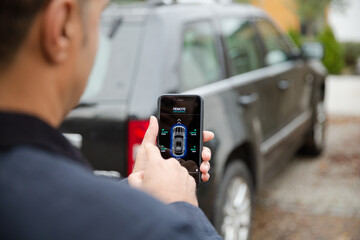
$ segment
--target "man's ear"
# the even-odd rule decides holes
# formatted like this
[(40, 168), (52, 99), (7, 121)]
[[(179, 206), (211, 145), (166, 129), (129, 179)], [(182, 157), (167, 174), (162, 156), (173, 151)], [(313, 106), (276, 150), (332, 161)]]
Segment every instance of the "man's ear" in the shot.
[(72, 48), (76, 42), (76, 33), (79, 23), (79, 16), (78, 5), (77, 1), (73, 0), (51, 0), (45, 8), (41, 19), (42, 23), (41, 28), (41, 39), (42, 49), (45, 56), (52, 64), (60, 63), (64, 61), (68, 58)]

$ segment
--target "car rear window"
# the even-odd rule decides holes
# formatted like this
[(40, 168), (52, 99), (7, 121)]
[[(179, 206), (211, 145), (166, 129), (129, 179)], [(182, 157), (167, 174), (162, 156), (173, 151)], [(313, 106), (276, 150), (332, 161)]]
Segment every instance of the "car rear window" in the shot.
[(239, 18), (227, 18), (221, 20), (222, 32), (224, 36), (227, 54), (229, 61), (230, 68), (232, 76), (248, 72), (262, 67), (259, 49), (256, 32), (253, 26), (248, 20)]
[(219, 63), (219, 59), (216, 48), (215, 33), (210, 21), (200, 21), (198, 22), (189, 23), (185, 25), (183, 36), (183, 46), (181, 56), (181, 77), (183, 90), (190, 90), (219, 80), (221, 76), (221, 68)]
[(101, 33), (99, 39), (99, 46), (93, 68), (88, 80), (88, 84), (80, 101), (82, 103), (95, 103), (103, 101), (112, 101), (125, 100), (127, 97), (130, 85), (135, 71), (136, 73), (136, 63), (139, 53), (139, 45), (141, 37), (142, 25), (140, 22), (127, 22), (122, 20), (121, 17), (115, 18), (114, 17), (110, 20), (102, 20)]
[(256, 23), (265, 46), (266, 53), (265, 57), (265, 61), (267, 65), (274, 65), (283, 62), (287, 61), (291, 55), (291, 50), (288, 45), (284, 38), (276, 28), (273, 24), (266, 20), (258, 19)]

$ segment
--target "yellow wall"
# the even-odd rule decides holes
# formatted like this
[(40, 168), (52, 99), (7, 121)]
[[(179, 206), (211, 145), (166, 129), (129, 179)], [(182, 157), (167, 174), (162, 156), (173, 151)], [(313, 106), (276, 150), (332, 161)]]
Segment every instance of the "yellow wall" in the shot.
[(299, 18), (296, 14), (296, 7), (293, 1), (291, 0), (251, 0), (251, 4), (252, 4), (265, 10), (275, 21), (283, 30), (287, 32), (288, 30), (292, 29), (296, 30), (300, 30), (300, 22)]

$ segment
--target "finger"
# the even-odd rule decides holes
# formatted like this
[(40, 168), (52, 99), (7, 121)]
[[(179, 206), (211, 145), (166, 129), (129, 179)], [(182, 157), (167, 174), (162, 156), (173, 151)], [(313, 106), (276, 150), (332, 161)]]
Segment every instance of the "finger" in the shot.
[(203, 147), (202, 156), (203, 161), (210, 161), (211, 157), (211, 150), (207, 147)]
[(211, 167), (209, 162), (203, 162), (200, 167), (200, 171), (204, 174), (208, 173)]
[(207, 142), (212, 140), (214, 137), (214, 133), (210, 131), (204, 131), (203, 134), (203, 142)]
[(202, 174), (202, 181), (205, 182), (209, 181), (210, 177), (210, 174), (206, 173), (208, 174)]
[(181, 166), (185, 167), (189, 172), (195, 172), (198, 168), (197, 164), (194, 161), (190, 160), (186, 161), (182, 160), (182, 162), (180, 159), (179, 163), (180, 161)]
[(140, 172), (132, 173), (133, 174), (129, 175), (128, 180), (130, 186), (136, 188), (140, 188), (142, 184), (144, 175), (144, 171), (138, 171)]
[(195, 192), (196, 188), (196, 184), (197, 186), (195, 179), (195, 178), (190, 175), (189, 176), (189, 172), (188, 174), (187, 172), (188, 180), (191, 181), (191, 187)]
[(146, 153), (149, 161), (160, 160), (162, 160), (163, 159), (159, 150), (156, 146), (150, 143), (146, 143), (145, 146)]
[(145, 134), (143, 141), (144, 144), (149, 143), (155, 145), (156, 145), (156, 141), (158, 133), (158, 124), (157, 119), (153, 116), (151, 116), (150, 119), (150, 123), (148, 128)]

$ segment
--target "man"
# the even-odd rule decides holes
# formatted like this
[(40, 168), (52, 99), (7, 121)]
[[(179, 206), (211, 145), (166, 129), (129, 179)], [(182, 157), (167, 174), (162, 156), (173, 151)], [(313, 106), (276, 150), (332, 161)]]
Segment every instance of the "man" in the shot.
[[(56, 129), (67, 114), (77, 103), (85, 87), (87, 78), (92, 66), (97, 46), (99, 20), (102, 10), (107, 4), (107, 0), (0, 0), (0, 239), (221, 239), (197, 205), (195, 181), (175, 159), (163, 160), (155, 144), (158, 127), (156, 118), (151, 118), (149, 127), (138, 153), (133, 173), (126, 182), (119, 183), (109, 179), (95, 177), (83, 158)], [(210, 150), (204, 147), (201, 169), (203, 182), (209, 179), (209, 170)], [(209, 132), (204, 132), (204, 141), (212, 140), (213, 134)]]

